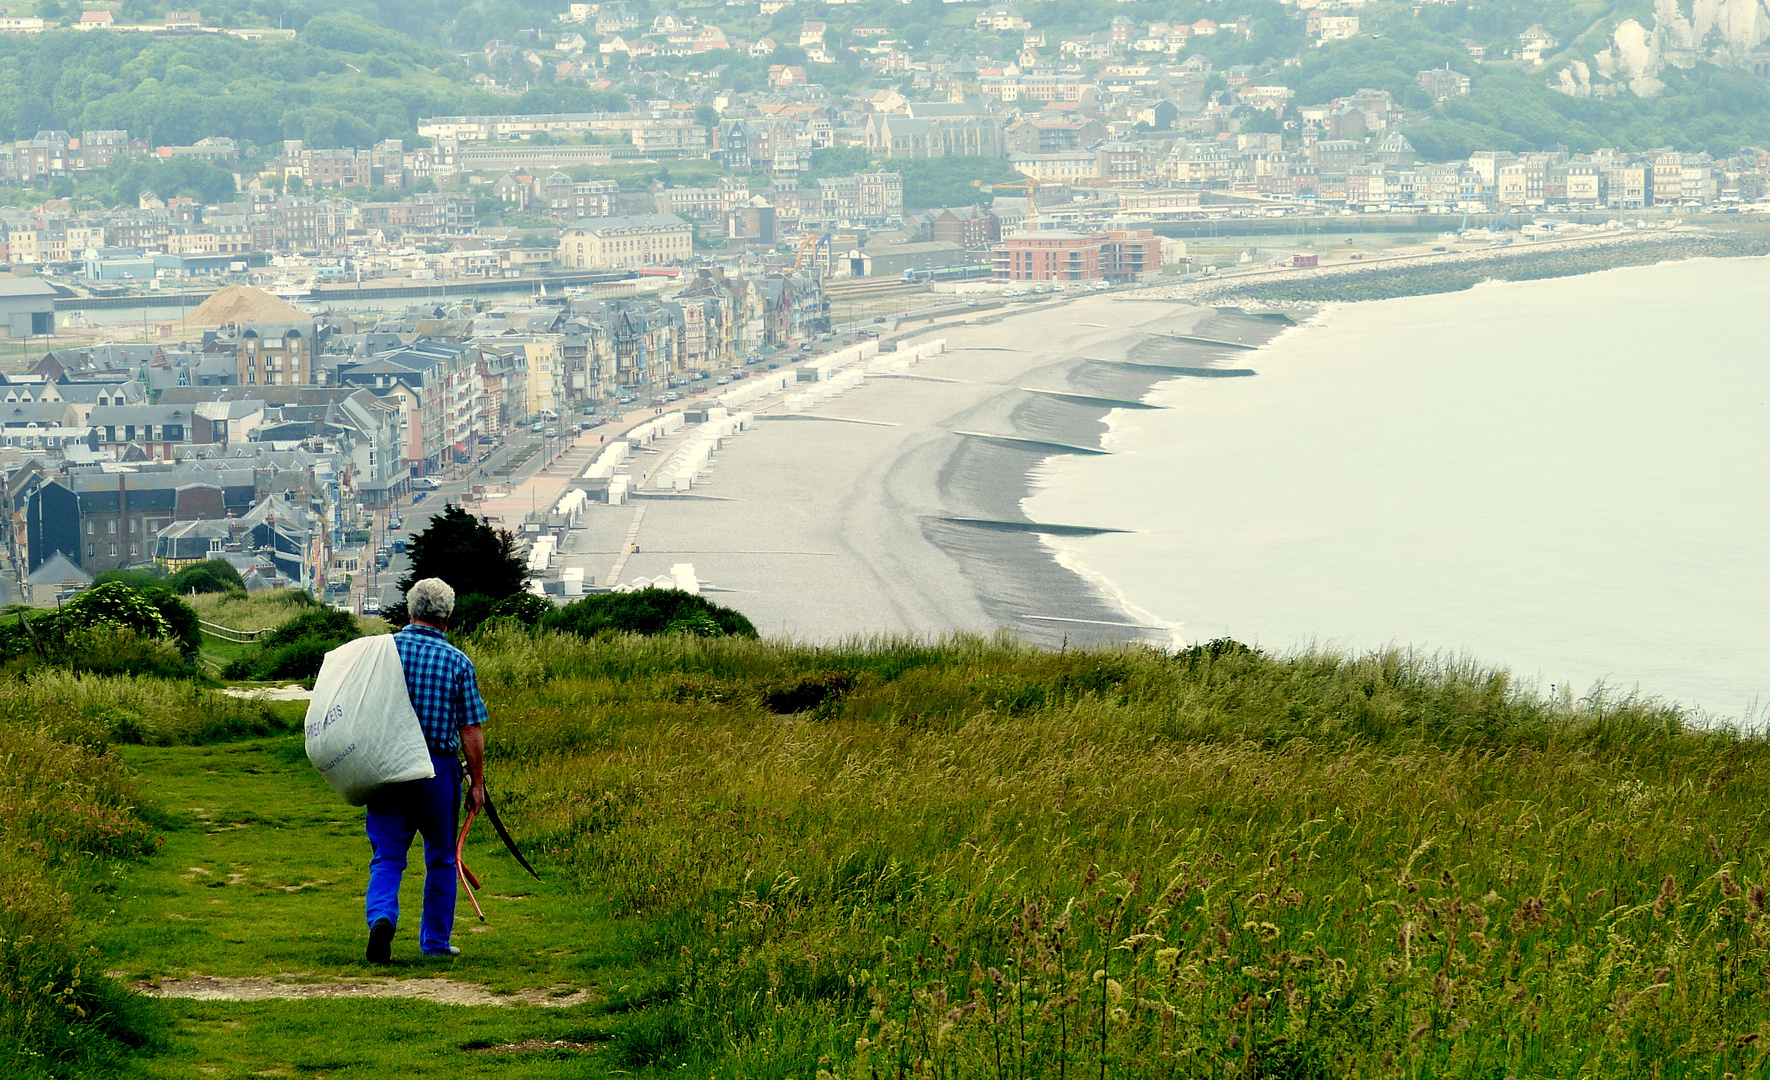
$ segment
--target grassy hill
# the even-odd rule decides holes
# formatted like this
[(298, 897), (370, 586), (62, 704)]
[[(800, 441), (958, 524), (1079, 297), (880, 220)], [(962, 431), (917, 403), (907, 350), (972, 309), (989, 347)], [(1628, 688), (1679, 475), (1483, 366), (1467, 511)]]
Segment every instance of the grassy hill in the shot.
[[(715, 1077), (1029, 1076), (1418, 1077), (1758, 1075), (1768, 1008), (1761, 738), (1693, 728), (1652, 702), (1537, 698), (1496, 673), (1406, 655), (1269, 657), (1226, 642), (1187, 651), (1037, 651), (1005, 639), (862, 643), (822, 649), (740, 639), (533, 637), (507, 625), (469, 643), (493, 717), (488, 737), (491, 790), (544, 883), (531, 882), (483, 839), (470, 849), (490, 921), (460, 923), (464, 955), (442, 971), (463, 985), (571, 1002), (562, 1009), (315, 1000), (145, 1003), (90, 975), (252, 977), (294, 985), (370, 974), (360, 963), (360, 827), (303, 762), (299, 734), (229, 737), (293, 721), (255, 705), (257, 721), (199, 722), (203, 694), (110, 680), (74, 695), (67, 682), (0, 682), (0, 727), (36, 758), (0, 757), (0, 791), (36, 800), (0, 814), (7, 889), (36, 889), (39, 924), (77, 958), (83, 939), (100, 947), (66, 1000), (87, 1009), (79, 1044), (45, 1042), (56, 1026), (21, 1029), (78, 1071), (126, 1067), (157, 1075), (293, 1072), (348, 1076), (475, 1074), (499, 1047), (498, 1076), (681, 1075)], [(156, 701), (156, 747), (115, 745), (132, 694)], [(102, 806), (104, 844), (30, 846), (69, 830)], [(30, 981), (0, 979), (0, 994), (58, 1015)], [(51, 780), (76, 774), (103, 780), (70, 808)], [(18, 942), (18, 907), (3, 907), (0, 940)], [(13, 1022), (0, 1047), (32, 1068)], [(56, 773), (56, 754), (104, 764)]]

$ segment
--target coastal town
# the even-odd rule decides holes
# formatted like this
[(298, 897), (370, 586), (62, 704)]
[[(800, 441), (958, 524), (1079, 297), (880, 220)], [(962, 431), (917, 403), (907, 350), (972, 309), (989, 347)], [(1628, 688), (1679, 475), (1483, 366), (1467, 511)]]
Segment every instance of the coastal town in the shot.
[[(53, 603), (106, 570), (231, 558), (250, 587), (297, 587), (372, 614), (401, 563), (393, 539), (419, 501), (503, 499), (561, 458), (584, 471), (505, 523), (556, 544), (584, 501), (619, 502), (635, 477), (589, 448), (652, 422), (632, 446), (701, 426), (713, 441), (743, 427), (743, 401), (810, 388), (942, 314), (1108, 288), (1216, 283), (1261, 274), (1371, 265), (1396, 253), (1470, 255), (1513, 243), (1665, 227), (1694, 215), (1751, 214), (1769, 207), (1770, 153), (1478, 150), (1459, 160), (1427, 161), (1404, 134), (1417, 107), (1380, 88), (1309, 100), (1280, 78), (1298, 59), (1214, 66), (1205, 43), (1252, 36), (1248, 21), (1167, 23), (1113, 16), (1106, 32), (1065, 36), (1040, 27), (1038, 7), (980, 6), (972, 26), (1002, 48), (962, 54), (906, 43), (884, 24), (838, 27), (811, 6), (764, 0), (760, 12), (792, 32), (749, 39), (704, 15), (575, 2), (555, 19), (471, 55), (485, 88), (512, 93), (524, 72), (605, 91), (657, 60), (620, 110), (423, 116), (414, 136), (351, 146), (255, 145), (216, 133), (173, 146), (131, 130), (50, 130), (0, 147), (0, 180), (35, 197), (0, 210), (0, 304), (8, 589), (31, 603)], [(80, 192), (141, 162), (174, 179), (176, 191), (116, 184), (131, 204), (102, 207)], [(1333, 3), (1297, 13), (1314, 43), (1358, 36), (1357, 6)], [(186, 35), (212, 32), (194, 12), (168, 15), (164, 25), (118, 27), (107, 9), (78, 15), (81, 30)], [(1450, 63), (1417, 72), (1415, 98), (1436, 106), (1469, 92), (1470, 78)], [(1539, 66), (1555, 41), (1534, 27), (1502, 59), (1471, 43), (1464, 62)], [(849, 93), (815, 78), (839, 59), (885, 87)], [(737, 58), (770, 62), (758, 88), (739, 91), (726, 81)], [(15, 17), (0, 30), (27, 35), (43, 29)]]
[(1402, 1080), (1770, 1078), (1770, 564), (1764, 560), (1770, 391), (1757, 298), (1770, 291), (1770, 0), (0, 0), (0, 1080), (296, 1077), (537, 1080)]

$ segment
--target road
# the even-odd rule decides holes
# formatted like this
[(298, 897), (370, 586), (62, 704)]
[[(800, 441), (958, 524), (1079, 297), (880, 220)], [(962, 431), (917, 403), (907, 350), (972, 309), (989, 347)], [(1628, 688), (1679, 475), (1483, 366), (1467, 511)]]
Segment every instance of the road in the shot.
[[(374, 516), (370, 548), (373, 552), (390, 539), (423, 532), (449, 503), (461, 505), (461, 500), (476, 484), (507, 489), (515, 499), (519, 488), (538, 479), (547, 479), (552, 469), (568, 470), (574, 476), (608, 437), (655, 415), (657, 410), (647, 407), (583, 432), (573, 442), (558, 436), (550, 439), (527, 430), (517, 430), (493, 450), (492, 457), (485, 462), (447, 468), (439, 489), (401, 500), (395, 512), (381, 511)], [(383, 609), (401, 599), (397, 583), (410, 569), (410, 559), (403, 553), (392, 553), (387, 570), (370, 569), (350, 596), (353, 609), (360, 611), (365, 596), (378, 596)], [(475, 513), (502, 516), (508, 528), (511, 516), (526, 514), (531, 507), (506, 504), (501, 501), (470, 506)], [(495, 476), (497, 469), (534, 442), (542, 447), (509, 476)], [(534, 507), (543, 510), (557, 499), (556, 493)], [(401, 515), (401, 525), (396, 530), (389, 525), (394, 513)], [(567, 473), (552, 477), (563, 488)]]
[[(469, 492), (474, 484), (508, 483), (513, 486), (538, 472), (557, 454), (562, 438), (549, 439), (525, 430), (516, 433), (494, 448), (491, 459), (470, 465), (452, 465), (445, 469), (442, 486), (436, 490), (403, 498), (395, 509), (377, 511), (372, 519), (370, 551), (374, 552), (394, 537), (406, 537), (424, 531), (447, 504), (460, 502), (461, 496)], [(394, 553), (386, 570), (376, 571), (372, 564), (352, 591), (351, 607), (359, 612), (366, 596), (378, 596), (383, 607), (399, 600), (397, 582), (410, 570), (410, 561), (404, 553)], [(494, 477), (495, 471), (521, 450), (537, 440), (543, 447), (508, 478)], [(389, 524), (395, 513), (402, 519), (400, 528), (392, 529)]]

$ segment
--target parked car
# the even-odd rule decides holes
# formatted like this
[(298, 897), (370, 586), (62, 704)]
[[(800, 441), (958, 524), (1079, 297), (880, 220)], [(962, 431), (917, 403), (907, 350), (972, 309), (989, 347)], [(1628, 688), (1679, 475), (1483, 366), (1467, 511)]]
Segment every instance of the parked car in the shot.
[(732, 381), (729, 375), (721, 375), (716, 378), (715, 383), (720, 386), (729, 385)]

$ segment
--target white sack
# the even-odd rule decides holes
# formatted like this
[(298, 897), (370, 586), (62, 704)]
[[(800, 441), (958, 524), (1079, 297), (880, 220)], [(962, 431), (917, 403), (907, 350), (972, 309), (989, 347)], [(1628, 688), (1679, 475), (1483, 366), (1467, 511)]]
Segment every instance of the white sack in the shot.
[(411, 704), (402, 667), (392, 634), (360, 637), (326, 653), (306, 716), (306, 748), (309, 758), (334, 790), (353, 806), (363, 806), (377, 789), (386, 785), (433, 777), (434, 773), (419, 721)]

